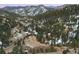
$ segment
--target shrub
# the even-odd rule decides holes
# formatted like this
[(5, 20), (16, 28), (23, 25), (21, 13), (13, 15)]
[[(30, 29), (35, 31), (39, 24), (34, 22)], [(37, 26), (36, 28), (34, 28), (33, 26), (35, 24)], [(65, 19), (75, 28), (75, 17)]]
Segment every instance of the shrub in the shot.
[(56, 52), (57, 50), (53, 47), (51, 46), (48, 50), (48, 52)]

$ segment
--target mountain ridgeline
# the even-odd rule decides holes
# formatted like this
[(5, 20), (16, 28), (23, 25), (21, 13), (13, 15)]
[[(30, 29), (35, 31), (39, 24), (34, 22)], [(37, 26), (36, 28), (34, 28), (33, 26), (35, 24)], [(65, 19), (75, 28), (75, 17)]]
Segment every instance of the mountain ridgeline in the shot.
[(12, 7), (8, 6), (7, 6), (2, 9), (10, 12), (13, 12), (22, 16), (33, 16), (44, 13), (47, 11), (53, 10), (53, 8), (47, 7), (43, 5), (40, 5), (36, 6), (23, 6), (25, 7), (19, 6), (10, 6)]
[(39, 18), (46, 17), (44, 18), (57, 17), (61, 17), (66, 16), (64, 17), (71, 15), (75, 15), (73, 14), (78, 15), (79, 14), (78, 10), (79, 12), (79, 5), (67, 5), (62, 8), (57, 9), (50, 11), (47, 12), (39, 15), (37, 15), (35, 16)]

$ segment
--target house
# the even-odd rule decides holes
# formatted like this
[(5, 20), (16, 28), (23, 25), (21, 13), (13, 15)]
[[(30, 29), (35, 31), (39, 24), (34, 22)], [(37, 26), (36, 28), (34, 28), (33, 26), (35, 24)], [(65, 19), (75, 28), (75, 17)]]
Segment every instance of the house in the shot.
[(0, 43), (0, 49), (2, 45), (2, 44), (1, 40)]
[(52, 44), (52, 40), (49, 40), (48, 43), (50, 46)]
[(77, 30), (78, 26), (78, 24), (77, 24), (73, 26), (72, 27), (72, 28), (75, 32)]
[(56, 37), (56, 44), (62, 44), (62, 38), (57, 39)]
[(74, 38), (76, 35), (76, 33), (72, 31), (70, 31), (68, 35), (69, 38)]

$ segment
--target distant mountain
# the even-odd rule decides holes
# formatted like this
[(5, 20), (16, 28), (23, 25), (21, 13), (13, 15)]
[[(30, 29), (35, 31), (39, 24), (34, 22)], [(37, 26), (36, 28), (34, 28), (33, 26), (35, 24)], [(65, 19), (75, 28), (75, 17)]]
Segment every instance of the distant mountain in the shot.
[(10, 12), (13, 12), (22, 16), (34, 16), (38, 14), (45, 13), (47, 11), (48, 11), (49, 8), (45, 6), (41, 5), (37, 6), (24, 6), (26, 7), (20, 6), (15, 7), (17, 6), (7, 6), (2, 9), (8, 11)]
[(5, 10), (9, 12), (12, 12), (18, 14), (22, 16), (33, 16), (44, 13), (48, 11), (54, 10), (56, 8), (53, 6), (49, 6), (40, 5), (36, 6), (7, 6), (2, 9)]
[(38, 15), (34, 16), (40, 18), (45, 18), (43, 17), (48, 18), (49, 18), (53, 17), (51, 18), (56, 17), (54, 18), (59, 17), (64, 17), (65, 16), (66, 17), (70, 15), (78, 15), (79, 13), (79, 5), (62, 5), (64, 6), (60, 6), (53, 9), (55, 10), (49, 11), (48, 12)]
[(9, 17), (13, 17), (11, 18), (15, 17), (13, 18), (18, 17), (21, 15), (15, 14), (16, 13), (5, 11), (7, 10), (0, 9), (0, 16)]

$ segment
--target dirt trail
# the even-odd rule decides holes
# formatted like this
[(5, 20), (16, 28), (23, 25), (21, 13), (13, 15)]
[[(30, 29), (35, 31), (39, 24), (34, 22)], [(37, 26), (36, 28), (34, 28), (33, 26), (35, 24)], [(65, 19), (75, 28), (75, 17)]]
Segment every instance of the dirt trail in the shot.
[(5, 48), (4, 49), (6, 54), (12, 52), (12, 51), (15, 46), (14, 44), (10, 45), (9, 47)]
[(50, 45), (43, 44), (37, 41), (36, 37), (34, 36), (30, 36), (30, 37), (25, 39), (25, 41), (24, 41), (26, 46), (29, 46), (33, 48), (36, 47), (43, 47), (41, 46), (45, 47), (48, 47)]

